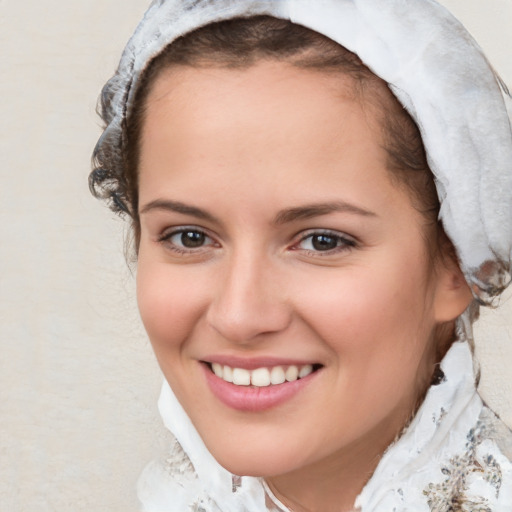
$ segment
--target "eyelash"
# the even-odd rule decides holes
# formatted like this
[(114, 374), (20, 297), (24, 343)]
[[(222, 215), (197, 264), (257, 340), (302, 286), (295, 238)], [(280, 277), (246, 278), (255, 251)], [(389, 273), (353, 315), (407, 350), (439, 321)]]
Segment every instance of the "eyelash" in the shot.
[[(295, 243), (289, 248), (295, 251), (302, 250), (308, 255), (319, 257), (330, 256), (341, 252), (348, 251), (359, 246), (355, 240), (337, 232), (328, 230), (317, 229), (303, 233), (298, 242)], [(203, 230), (193, 226), (184, 226), (161, 235), (157, 241), (162, 244), (172, 251), (178, 254), (197, 254), (209, 246), (220, 246)], [(210, 243), (193, 248), (182, 247), (171, 241), (173, 237), (185, 234), (188, 233), (204, 237), (205, 241), (210, 239)], [(307, 240), (322, 236), (336, 240), (336, 248), (324, 250), (300, 248), (300, 245)]]
[(205, 240), (209, 240), (214, 243), (207, 244), (210, 245), (216, 245), (212, 238), (203, 230), (193, 226), (185, 226), (162, 234), (157, 241), (164, 245), (172, 251), (178, 254), (193, 254), (205, 249), (205, 244), (195, 248), (180, 247), (171, 241), (173, 237), (187, 233), (203, 236)]
[(317, 230), (311, 230), (301, 236), (300, 240), (291, 248), (294, 250), (300, 250), (299, 245), (309, 239), (322, 236), (336, 240), (336, 247), (324, 251), (312, 249), (301, 249), (309, 255), (324, 257), (325, 256), (329, 256), (354, 249), (358, 246), (357, 242), (351, 238), (338, 232), (327, 230), (315, 229)]

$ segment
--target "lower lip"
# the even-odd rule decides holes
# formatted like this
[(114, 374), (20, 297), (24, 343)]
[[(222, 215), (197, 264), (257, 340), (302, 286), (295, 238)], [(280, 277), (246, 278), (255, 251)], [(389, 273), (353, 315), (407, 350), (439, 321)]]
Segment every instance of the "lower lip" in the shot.
[(224, 404), (233, 409), (245, 412), (259, 412), (267, 410), (277, 406), (291, 399), (312, 382), (321, 370), (318, 370), (301, 379), (294, 381), (276, 385), (272, 385), (264, 387), (240, 386), (229, 383), (218, 377), (212, 372), (207, 364), (201, 363), (208, 385), (215, 396)]

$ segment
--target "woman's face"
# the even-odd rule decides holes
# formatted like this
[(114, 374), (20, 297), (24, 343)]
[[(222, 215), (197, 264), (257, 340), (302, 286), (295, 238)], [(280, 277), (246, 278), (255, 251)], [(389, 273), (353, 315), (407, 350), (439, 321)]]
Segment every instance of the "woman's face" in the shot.
[(391, 183), (375, 116), (351, 95), (352, 81), (344, 76), (297, 69), (282, 63), (262, 62), (244, 70), (182, 67), (163, 72), (150, 94), (140, 148), (140, 207), (141, 229), (137, 283), (140, 312), (162, 371), (214, 457), (234, 474), (279, 475), (365, 450), (381, 452), (405, 424), (418, 397), (418, 380), (432, 372), (432, 335), (436, 324), (454, 319), (467, 305), (467, 294), (459, 292), (455, 271), (429, 260), (423, 217), (413, 207), (406, 190)]

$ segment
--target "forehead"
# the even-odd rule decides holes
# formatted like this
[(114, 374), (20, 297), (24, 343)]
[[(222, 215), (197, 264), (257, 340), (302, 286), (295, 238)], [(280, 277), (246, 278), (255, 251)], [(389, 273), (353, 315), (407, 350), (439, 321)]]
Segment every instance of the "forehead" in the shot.
[[(354, 79), (345, 74), (301, 69), (286, 63), (271, 60), (259, 62), (247, 68), (238, 68), (174, 66), (163, 71), (152, 86), (145, 107), (145, 116), (142, 133), (142, 148), (155, 144), (160, 138), (172, 135), (176, 137), (210, 135), (213, 140), (216, 130), (231, 131), (232, 141), (244, 146), (250, 142), (249, 136), (257, 132), (268, 139), (273, 138), (277, 140), (291, 136), (314, 136), (316, 142), (323, 138), (326, 144), (342, 134), (346, 136), (355, 131), (355, 124), (365, 131), (365, 137), (376, 141), (380, 135), (378, 123), (371, 112), (362, 105), (356, 90)], [(218, 143), (223, 143), (219, 132)]]
[[(335, 186), (355, 185), (362, 196), (370, 183), (382, 182), (386, 187), (390, 186), (386, 165), (386, 153), (382, 146), (379, 123), (370, 109), (365, 109), (355, 95), (353, 79), (342, 73), (326, 73), (301, 69), (281, 62), (264, 61), (245, 69), (172, 67), (158, 77), (148, 98), (140, 150), (140, 189), (141, 203), (149, 196), (160, 192), (164, 180), (173, 189), (193, 190), (197, 183), (209, 184), (201, 193), (207, 194), (223, 181), (231, 187), (240, 185), (239, 195), (247, 194), (249, 200), (258, 192), (263, 196), (277, 196), (274, 188), (286, 186), (290, 196), (296, 190), (298, 195), (304, 192), (320, 196)], [(315, 202), (322, 197), (312, 197)]]

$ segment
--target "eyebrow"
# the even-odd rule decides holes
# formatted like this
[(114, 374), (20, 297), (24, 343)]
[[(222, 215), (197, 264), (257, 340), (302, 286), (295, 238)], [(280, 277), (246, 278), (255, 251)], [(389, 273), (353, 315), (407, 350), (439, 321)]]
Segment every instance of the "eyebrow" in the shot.
[[(348, 213), (368, 217), (377, 217), (376, 213), (370, 211), (343, 201), (335, 201), (324, 203), (315, 203), (297, 207), (288, 208), (278, 212), (273, 221), (274, 225), (280, 225), (299, 220), (303, 220), (335, 212)], [(220, 222), (217, 218), (206, 210), (177, 201), (160, 199), (157, 199), (148, 203), (141, 209), (140, 214), (144, 214), (154, 210), (165, 210), (192, 216), (204, 220), (220, 224)]]
[(140, 215), (155, 210), (165, 210), (179, 213), (192, 216), (203, 220), (207, 220), (211, 222), (219, 223), (218, 219), (208, 212), (200, 208), (176, 201), (168, 200), (158, 199), (147, 203), (140, 211)]
[(312, 204), (286, 209), (278, 213), (274, 220), (274, 224), (282, 224), (311, 218), (324, 215), (335, 212), (347, 213), (359, 215), (367, 217), (377, 217), (377, 214), (373, 212), (343, 201), (333, 201), (335, 202), (319, 203)]

